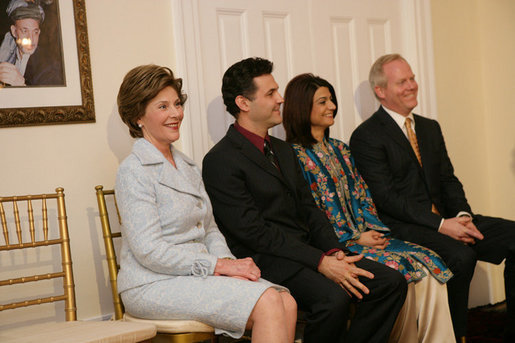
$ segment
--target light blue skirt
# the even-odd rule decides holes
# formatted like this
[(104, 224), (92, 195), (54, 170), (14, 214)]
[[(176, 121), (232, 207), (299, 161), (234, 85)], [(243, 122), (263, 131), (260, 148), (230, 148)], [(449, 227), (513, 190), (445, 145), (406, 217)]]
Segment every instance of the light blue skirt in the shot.
[(196, 320), (214, 327), (216, 334), (226, 334), (234, 338), (239, 338), (243, 335), (247, 321), (256, 303), (265, 290), (272, 287), (280, 291), (289, 291), (285, 288), (261, 279), (255, 282), (222, 276), (209, 276), (205, 278), (193, 276), (178, 276), (172, 278), (155, 282), (125, 291), (120, 294), (126, 311), (133, 316), (148, 319), (179, 319)]

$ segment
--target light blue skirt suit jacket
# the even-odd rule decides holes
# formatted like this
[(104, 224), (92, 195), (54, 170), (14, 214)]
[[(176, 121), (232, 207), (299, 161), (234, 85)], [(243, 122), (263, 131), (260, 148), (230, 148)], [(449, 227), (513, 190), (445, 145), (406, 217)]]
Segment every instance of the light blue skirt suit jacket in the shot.
[(217, 258), (234, 258), (228, 247), (213, 218), (211, 205), (203, 184), (200, 171), (193, 161), (171, 146), (176, 168), (170, 164), (156, 147), (141, 137), (135, 142), (132, 152), (120, 165), (117, 176), (115, 189), (122, 222), (122, 244), (118, 288), (127, 312), (138, 317), (153, 319), (195, 319), (215, 327), (217, 333), (225, 333), (237, 338), (243, 334), (246, 322), (255, 304), (263, 292), (270, 287), (279, 287), (261, 279), (257, 283), (229, 277), (213, 276)]

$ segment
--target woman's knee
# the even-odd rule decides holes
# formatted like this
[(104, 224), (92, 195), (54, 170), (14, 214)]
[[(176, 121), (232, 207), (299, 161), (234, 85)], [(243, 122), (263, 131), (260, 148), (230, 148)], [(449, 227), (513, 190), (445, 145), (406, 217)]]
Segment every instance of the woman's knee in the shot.
[(273, 288), (269, 288), (264, 291), (256, 303), (249, 317), (246, 328), (251, 329), (254, 325), (254, 323), (259, 322), (265, 320), (271, 316), (269, 315), (276, 312), (280, 305), (282, 307), (282, 301), (281, 297), (277, 291)]
[(295, 300), (292, 295), (288, 292), (280, 292), (280, 295), (282, 299), (284, 309), (287, 314), (297, 313), (297, 304)]
[(284, 313), (285, 310), (283, 298), (280, 293), (276, 289), (272, 288), (268, 288), (261, 296), (255, 306), (253, 312), (253, 317), (260, 316), (267, 316), (276, 315), (280, 313)]
[(263, 293), (258, 301), (261, 305), (267, 305), (267, 307), (272, 307), (281, 306), (282, 302), (282, 299), (280, 294), (276, 289), (272, 288), (267, 288)]

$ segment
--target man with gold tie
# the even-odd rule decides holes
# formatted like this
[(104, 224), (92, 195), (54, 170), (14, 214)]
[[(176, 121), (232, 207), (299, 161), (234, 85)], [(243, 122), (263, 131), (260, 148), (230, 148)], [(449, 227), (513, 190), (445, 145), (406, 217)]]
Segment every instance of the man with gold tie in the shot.
[(350, 142), (351, 150), (359, 170), (369, 187), (381, 218), (391, 229), (394, 237), (426, 246), (439, 254), (455, 275), (447, 284), (454, 329), (458, 341), (465, 341), (469, 287), (477, 259), (498, 264), (506, 258), (505, 271), (505, 284), (509, 321), (506, 334), (506, 341), (514, 342), (515, 318), (515, 221), (485, 216), (473, 213), (466, 199), (462, 184), (455, 175), (438, 122), (412, 113), (417, 104), (418, 85), (408, 62), (399, 53), (381, 56), (373, 65), (369, 75), (370, 86), (382, 106), (353, 132)]

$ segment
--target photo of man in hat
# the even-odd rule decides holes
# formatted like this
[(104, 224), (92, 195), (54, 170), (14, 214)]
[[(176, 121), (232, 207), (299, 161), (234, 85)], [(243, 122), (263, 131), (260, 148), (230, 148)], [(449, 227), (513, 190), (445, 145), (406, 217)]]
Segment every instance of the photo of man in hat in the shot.
[[(4, 37), (0, 47), (0, 83), (7, 86), (65, 86), (64, 73), (61, 45), (60, 30), (54, 30), (59, 27), (56, 6), (52, 1), (10, 0), (5, 9), (10, 26)], [(46, 23), (42, 26), (45, 19), (45, 12), (42, 5), (53, 10)], [(43, 40), (42, 30), (47, 29), (53, 36)]]

